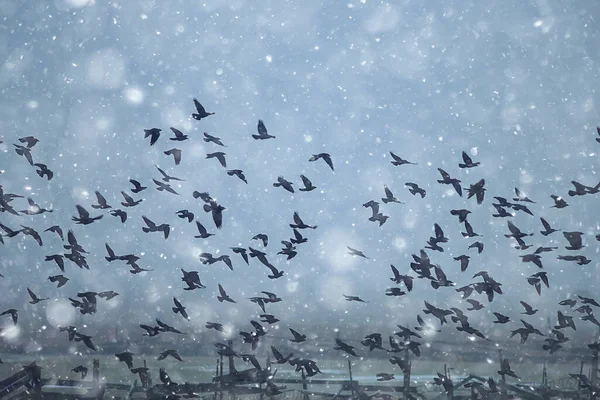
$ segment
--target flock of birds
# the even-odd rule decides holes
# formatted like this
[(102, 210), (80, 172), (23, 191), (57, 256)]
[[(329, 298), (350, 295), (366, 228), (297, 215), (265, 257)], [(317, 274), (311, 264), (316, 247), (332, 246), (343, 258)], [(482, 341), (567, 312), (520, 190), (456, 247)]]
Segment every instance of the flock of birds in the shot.
[[(550, 287), (550, 280), (543, 264), (544, 255), (560, 250), (558, 246), (541, 246), (531, 250), (526, 238), (536, 234), (522, 231), (511, 219), (522, 212), (534, 217), (535, 202), (516, 187), (514, 198), (494, 196), (492, 218), (507, 218), (507, 238), (514, 241), (514, 247), (524, 253), (520, 255), (521, 262), (534, 264), (540, 270), (525, 278), (540, 296), (544, 287)], [(493, 324), (513, 324), (510, 337), (519, 336), (521, 343), (525, 343), (531, 335), (545, 336), (543, 348), (551, 354), (559, 350), (569, 339), (564, 332), (569, 329), (576, 330), (575, 315), (582, 321), (600, 326), (593, 309), (600, 306), (595, 299), (579, 295), (559, 302), (555, 325), (550, 332), (544, 333), (526, 320), (514, 321), (508, 316), (495, 311)], [(434, 224), (434, 234), (417, 254), (413, 254), (410, 269), (391, 266), (391, 280), (394, 285), (385, 290), (385, 296), (405, 296), (412, 291), (416, 281), (428, 282), (433, 289), (444, 290), (456, 287), (441, 266), (432, 261), (430, 254), (444, 251), (443, 246), (450, 241), (439, 224)], [(502, 286), (487, 270), (473, 274), (473, 283), (455, 289), (470, 306), (464, 310), (454, 307), (447, 309), (436, 307), (425, 300), (423, 312), (438, 320), (441, 327), (451, 321), (461, 333), (487, 340), (485, 333), (470, 324), (467, 313), (485, 309), (484, 303), (470, 297), (475, 293), (483, 294), (489, 303), (503, 293)], [(54, 235), (64, 242), (64, 252), (47, 255), (45, 261), (56, 264), (61, 273), (47, 277), (60, 289), (69, 282), (65, 269), (67, 260), (83, 269), (90, 269), (86, 259), (87, 252), (72, 230), (59, 225), (49, 226), (42, 231), (23, 224), (16, 227), (1, 223), (0, 243), (27, 235), (42, 247), (45, 235)], [(391, 353), (390, 363), (405, 371), (408, 367), (407, 359), (396, 355), (408, 349), (418, 357), (421, 353), (419, 340), (423, 332), (436, 328), (417, 314), (414, 329), (398, 324), (400, 330), (384, 341), (384, 336), (377, 332), (367, 335), (360, 343), (370, 351), (382, 351)], [(96, 202), (88, 206), (77, 205), (72, 221), (79, 225), (90, 225), (102, 219), (104, 210), (124, 224), (128, 218), (127, 210), (142, 205), (143, 199), (135, 196), (148, 189), (147, 184), (130, 178), (131, 188), (120, 191), (123, 198), (119, 208), (113, 207), (99, 190), (95, 192)], [(249, 299), (260, 308), (259, 320), (250, 320), (251, 330), (239, 332), (242, 341), (254, 351), (269, 331), (267, 326), (281, 322), (277, 317), (267, 312), (267, 305), (283, 301), (274, 293), (266, 290)], [(562, 235), (565, 241), (564, 251), (556, 256), (558, 260), (585, 265), (592, 261), (577, 252), (584, 248), (584, 232), (556, 229), (546, 218), (540, 218), (540, 236)], [(26, 198), (27, 204), (20, 204), (26, 196), (7, 192), (0, 184), (0, 212), (20, 216), (25, 215), (34, 216), (52, 212), (38, 204), (30, 197)], [(297, 254), (300, 246), (309, 240), (304, 233), (318, 228), (307, 223), (294, 211), (290, 225), (290, 239), (281, 241), (282, 247), (278, 254), (291, 261)], [(486, 181), (481, 179), (465, 187), (460, 180), (439, 167), (439, 184), (452, 186), (458, 196), (465, 196), (480, 205), (486, 201)], [(54, 172), (45, 164), (34, 161), (35, 147), (40, 140), (32, 136), (20, 137), (13, 146), (17, 155), (25, 159), (42, 179), (53, 180)], [(280, 279), (286, 272), (277, 268), (266, 252), (253, 247), (231, 247), (232, 252), (247, 264), (254, 258), (268, 270), (268, 279)], [(93, 292), (88, 290), (68, 299), (82, 315), (96, 313), (99, 299), (109, 301), (120, 294), (113, 291)], [(484, 245), (469, 220), (470, 210), (465, 208), (448, 210), (464, 228), (463, 237), (473, 241), (465, 249), (483, 253)], [(320, 372), (316, 361), (291, 354), (285, 356), (275, 347), (270, 348), (277, 364), (290, 364), (310, 377)], [(201, 202), (203, 211), (210, 214), (217, 230), (223, 227), (223, 213), (228, 210), (206, 192), (193, 191), (193, 198)], [(140, 256), (133, 254), (118, 254), (106, 243), (106, 262), (124, 261), (132, 274), (153, 271), (139, 266)], [(160, 176), (152, 180), (157, 191), (180, 195), (170, 183), (184, 181), (155, 166)], [(180, 330), (156, 318), (156, 324), (139, 324), (143, 336), (154, 336), (165, 333), (184, 334)], [(207, 239), (217, 235), (198, 220), (193, 211), (183, 209), (174, 213), (188, 223), (195, 222), (198, 233), (195, 238)], [(96, 351), (92, 336), (84, 334), (78, 326), (63, 326), (59, 331), (67, 333), (69, 341), (81, 342), (91, 350)], [(205, 290), (199, 271), (181, 270), (184, 291)], [(167, 240), (171, 231), (170, 223), (154, 221), (143, 215), (143, 232), (160, 234)], [(252, 363), (258, 370), (263, 369), (252, 352), (238, 353), (226, 344), (220, 342), (215, 344), (218, 354), (235, 356)], [(228, 169), (225, 151), (215, 151), (206, 155), (206, 159), (216, 159), (229, 175), (249, 184), (242, 169)], [(367, 220), (384, 226), (389, 217), (384, 214), (377, 199), (362, 204), (372, 212)], [(569, 197), (594, 195), (600, 192), (600, 184), (589, 186), (572, 180), (573, 189), (567, 193)], [(199, 255), (202, 264), (222, 263), (229, 269), (234, 270), (232, 256), (225, 254), (218, 256), (205, 252)], [(144, 374), (148, 369), (134, 366), (134, 354), (127, 351), (115, 355), (133, 373)], [(152, 147), (164, 138), (161, 128), (145, 129), (144, 137)], [(334, 349), (354, 357), (360, 356), (355, 347), (337, 338)], [(172, 312), (189, 321), (184, 299), (173, 298)], [(335, 171), (332, 157), (326, 152), (307, 157), (309, 162), (323, 161), (331, 171)], [(263, 121), (259, 119), (254, 140), (273, 140)], [(462, 159), (458, 164), (459, 169), (472, 169), (480, 166), (466, 152), (462, 152)], [(428, 193), (415, 182), (405, 182), (409, 193), (424, 199)], [(190, 137), (172, 126), (169, 141), (183, 144)], [(294, 193), (295, 183), (280, 176), (272, 185)], [(289, 341), (297, 344), (307, 341), (307, 335), (289, 327)], [(196, 112), (191, 116), (199, 121), (212, 115), (194, 98)], [(182, 162), (183, 149), (174, 147), (163, 152), (172, 157), (176, 166)], [(470, 265), (470, 255), (463, 254), (453, 258), (459, 263), (461, 273), (466, 273)], [(220, 138), (204, 132), (203, 141), (219, 148), (227, 147)], [(551, 194), (552, 207), (561, 209), (569, 206), (564, 196)], [(218, 302), (236, 303), (222, 285), (218, 284)], [(390, 152), (393, 167), (418, 165)], [(296, 190), (307, 192), (317, 188), (307, 176), (301, 175), (302, 186)], [(386, 185), (382, 204), (401, 203)], [(182, 361), (176, 349), (167, 349), (158, 355), (159, 361), (169, 357)], [(260, 233), (251, 238), (262, 245), (263, 250), (269, 245), (269, 234)], [(49, 298), (42, 298), (27, 287), (32, 306), (45, 302)], [(18, 323), (19, 310), (12, 308), (0, 313)], [(501, 375), (517, 377), (506, 360), (502, 364)], [(523, 315), (530, 316), (539, 311), (522, 300)], [(206, 328), (222, 332), (224, 328), (220, 322), (206, 321)], [(348, 246), (348, 254), (357, 257), (368, 258), (365, 252)], [(162, 368), (159, 376), (166, 386), (175, 384)], [(352, 302), (367, 302), (357, 295), (344, 294), (345, 300)], [(479, 391), (494, 390), (495, 382), (490, 378), (486, 388), (482, 384)], [(379, 373), (378, 380), (394, 379), (392, 373)], [(72, 370), (85, 376), (88, 368), (81, 365)], [(435, 382), (443, 386), (448, 384), (447, 378), (440, 375)], [(600, 127), (596, 141), (600, 142)]]

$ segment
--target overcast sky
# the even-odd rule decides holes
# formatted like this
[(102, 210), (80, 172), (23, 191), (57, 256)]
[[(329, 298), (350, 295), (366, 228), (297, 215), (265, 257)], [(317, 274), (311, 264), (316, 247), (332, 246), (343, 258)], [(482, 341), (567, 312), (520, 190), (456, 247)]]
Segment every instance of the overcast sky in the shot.
[[(29, 196), (55, 212), (38, 216), (0, 215), (0, 222), (10, 227), (30, 226), (41, 232), (53, 224), (72, 230), (89, 253), (89, 272), (66, 262), (67, 285), (57, 290), (46, 278), (61, 272), (43, 256), (63, 252), (58, 236), (44, 232), (42, 249), (29, 237), (6, 238), (1, 248), (1, 308), (18, 307), (24, 328), (72, 324), (137, 326), (158, 317), (189, 330), (202, 330), (207, 320), (247, 328), (249, 319), (258, 318), (258, 307), (246, 299), (264, 290), (277, 293), (284, 299), (266, 310), (282, 319), (282, 327), (318, 326), (321, 333), (369, 322), (375, 331), (393, 332), (397, 322), (412, 326), (426, 299), (436, 306), (468, 308), (452, 288), (433, 289), (425, 280), (416, 280), (414, 292), (400, 298), (384, 296), (385, 289), (392, 286), (390, 264), (409, 274), (411, 254), (420, 252), (438, 222), (450, 240), (443, 253), (429, 251), (430, 256), (459, 287), (470, 283), (473, 274), (483, 269), (502, 284), (505, 293), (489, 304), (483, 296), (475, 295), (487, 308), (469, 315), (475, 327), (489, 329), (495, 310), (518, 320), (523, 299), (541, 311), (527, 320), (541, 326), (549, 315), (555, 320), (558, 301), (579, 294), (593, 294), (597, 283), (597, 195), (566, 199), (571, 206), (561, 210), (552, 208), (551, 193), (565, 196), (573, 179), (592, 186), (597, 185), (598, 145), (594, 138), (598, 116), (598, 6), (578, 0), (565, 7), (560, 1), (492, 2), (351, 1), (326, 3), (319, 1), (177, 1), (12, 0), (0, 2), (0, 168), (4, 192)], [(536, 232), (531, 244), (560, 246), (559, 254), (570, 253), (560, 232), (547, 239), (539, 235), (541, 215), (561, 230), (585, 232), (583, 253), (594, 261), (585, 267), (556, 260), (556, 253), (542, 255), (551, 286), (539, 296), (525, 279), (539, 268), (521, 262), (511, 240), (506, 239), (506, 219), (492, 219), (492, 196), (512, 197), (516, 186), (538, 203), (530, 205), (535, 217), (519, 212), (512, 221), (525, 232)], [(117, 209), (132, 177), (149, 188), (134, 197), (145, 201), (130, 210), (126, 224), (102, 210), (103, 219), (86, 227), (72, 223), (76, 203), (92, 211), (96, 189)], [(278, 280), (267, 279), (268, 270), (253, 258), (248, 266), (229, 247), (263, 247), (251, 238), (258, 233), (268, 233), (267, 257), (286, 274)], [(485, 177), (487, 198), (482, 206), (437, 183), (439, 166), (468, 186)], [(121, 295), (107, 303), (100, 299), (98, 314), (81, 317), (66, 299), (83, 290), (114, 290)], [(289, 263), (279, 254), (281, 240), (289, 240), (293, 211), (318, 229), (303, 231), (308, 240)], [(15, 153), (12, 143), (29, 134), (41, 140), (32, 150), (34, 162), (43, 162), (56, 173), (50, 182), (38, 177), (26, 160)], [(462, 225), (448, 212), (454, 208), (470, 208), (469, 220), (485, 245), (482, 255), (466, 248), (475, 240), (461, 237)], [(390, 217), (382, 227), (368, 220), (371, 212), (361, 204), (384, 197), (384, 184), (405, 204), (381, 204), (381, 211)], [(223, 229), (218, 230), (192, 191), (206, 191), (225, 207)], [(106, 263), (105, 242), (119, 254), (140, 254), (140, 266), (154, 271), (131, 276), (123, 262)], [(180, 196), (156, 191), (151, 179), (160, 177), (155, 165), (186, 181), (173, 184)], [(281, 175), (301, 188), (300, 173), (308, 176), (318, 190), (292, 194), (271, 185)], [(188, 208), (215, 237), (194, 240), (195, 224), (177, 218), (175, 211)], [(142, 215), (173, 227), (169, 239), (142, 232)], [(225, 151), (228, 169), (243, 169), (249, 184), (227, 175), (216, 159), (204, 159), (207, 152)], [(183, 291), (180, 268), (198, 271), (206, 290)], [(202, 266), (197, 256), (202, 252), (232, 255), (233, 273), (221, 263)], [(199, 122), (191, 118), (194, 96), (214, 115)], [(188, 307), (190, 323), (170, 312), (174, 295)], [(466, 172), (457, 166), (464, 150), (482, 165)], [(276, 139), (253, 141), (259, 118)], [(220, 282), (238, 304), (218, 303), (215, 296)], [(426, 198), (412, 196), (403, 185), (410, 180), (427, 190)], [(308, 162), (312, 154), (330, 153), (336, 170), (332, 172), (323, 161)], [(152, 148), (143, 131), (156, 126), (164, 132)], [(171, 125), (191, 137), (187, 142), (169, 141)], [(472, 263), (464, 275), (453, 257), (470, 254)], [(179, 166), (163, 152), (175, 146), (184, 151)], [(50, 302), (30, 306), (26, 286)], [(226, 148), (202, 141), (202, 131), (222, 138)], [(391, 166), (390, 151), (418, 165)], [(347, 245), (365, 252), (369, 260), (347, 256)], [(368, 304), (345, 302), (342, 294), (361, 296)], [(12, 203), (18, 211), (27, 207), (25, 198)], [(507, 334), (517, 324), (503, 326)], [(439, 335), (455, 332), (450, 326)]]

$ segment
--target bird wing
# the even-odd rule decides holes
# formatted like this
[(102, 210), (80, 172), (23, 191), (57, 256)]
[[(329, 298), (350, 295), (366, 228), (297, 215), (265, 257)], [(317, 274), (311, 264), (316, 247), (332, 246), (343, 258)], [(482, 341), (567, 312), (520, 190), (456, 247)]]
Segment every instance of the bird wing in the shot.
[(257, 128), (259, 135), (264, 136), (266, 136), (268, 133), (267, 129), (262, 120), (260, 118), (258, 122)]
[(205, 109), (201, 103), (196, 99), (193, 99), (194, 104), (196, 109), (199, 115), (200, 113), (201, 115), (206, 113)]
[(76, 206), (79, 216), (80, 219), (88, 219), (89, 217), (89, 212), (86, 210), (80, 205), (76, 205)]
[(465, 164), (469, 165), (472, 164), (472, 159), (468, 156), (466, 152), (463, 151), (462, 153), (462, 157)]

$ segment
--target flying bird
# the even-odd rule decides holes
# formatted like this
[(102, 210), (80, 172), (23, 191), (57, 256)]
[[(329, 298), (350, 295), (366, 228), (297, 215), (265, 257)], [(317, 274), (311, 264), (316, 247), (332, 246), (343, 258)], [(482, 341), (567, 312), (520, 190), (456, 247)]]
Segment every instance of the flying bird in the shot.
[(197, 120), (200, 120), (214, 114), (214, 112), (206, 112), (205, 108), (203, 106), (198, 100), (194, 98), (193, 100), (197, 113), (192, 113), (192, 117)]
[(333, 163), (331, 157), (328, 153), (320, 153), (318, 154), (313, 154), (311, 158), (308, 160), (311, 162), (316, 161), (320, 159), (323, 159), (331, 169), (334, 172), (334, 168)]
[(395, 166), (399, 166), (407, 164), (412, 165), (418, 165), (415, 163), (413, 163), (406, 160), (396, 155), (392, 152), (390, 152), (390, 154), (393, 159), (393, 161), (391, 161), (391, 164)]
[(179, 130), (173, 127), (170, 127), (170, 129), (174, 134), (175, 135), (173, 138), (169, 138), (170, 140), (175, 141), (183, 141), (188, 139), (188, 136), (184, 134)]
[(150, 145), (152, 146), (156, 143), (160, 136), (161, 129), (157, 128), (153, 128), (149, 129), (144, 129), (145, 134), (144, 138), (146, 138), (150, 137)]
[(256, 140), (263, 140), (272, 138), (276, 137), (272, 135), (269, 135), (266, 127), (261, 119), (260, 120), (259, 118), (257, 127), (258, 135), (254, 134), (251, 136)]
[(165, 155), (172, 155), (174, 159), (175, 165), (179, 165), (181, 161), (182, 150), (177, 148), (172, 148), (172, 149), (165, 151), (164, 152)]

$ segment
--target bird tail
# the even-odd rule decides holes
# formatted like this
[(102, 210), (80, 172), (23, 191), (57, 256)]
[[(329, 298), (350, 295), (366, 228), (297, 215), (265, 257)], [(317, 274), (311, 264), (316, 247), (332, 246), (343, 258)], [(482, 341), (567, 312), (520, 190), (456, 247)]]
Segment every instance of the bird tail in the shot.
[(259, 138), (260, 140), (261, 136), (253, 134), (252, 136), (253, 138), (258, 140)]
[(273, 183), (273, 186), (275, 187), (279, 187), (282, 185), (279, 183)]
[(432, 280), (431, 282), (431, 286), (435, 289), (438, 289), (440, 287), (440, 283), (437, 281)]
[(382, 198), (382, 202), (385, 204), (389, 203), (390, 201), (390, 200), (386, 198)]
[(146, 227), (142, 227), (143, 232), (148, 233), (152, 231), (150, 229)]
[(225, 300), (224, 297), (220, 296), (217, 296), (217, 298), (219, 302), (223, 302)]

